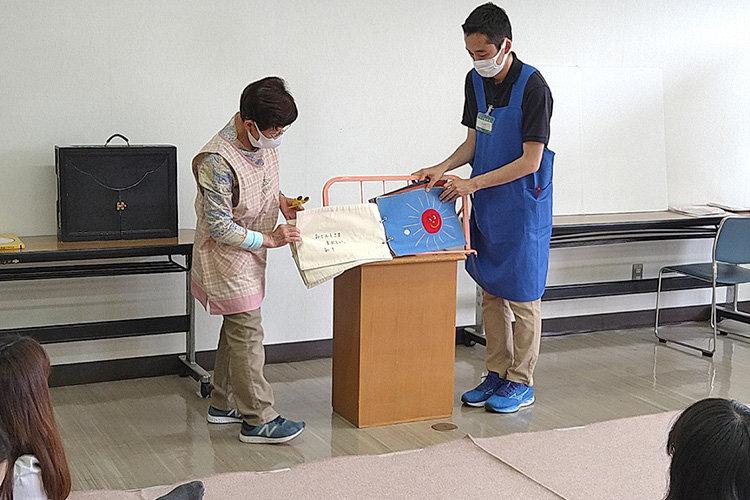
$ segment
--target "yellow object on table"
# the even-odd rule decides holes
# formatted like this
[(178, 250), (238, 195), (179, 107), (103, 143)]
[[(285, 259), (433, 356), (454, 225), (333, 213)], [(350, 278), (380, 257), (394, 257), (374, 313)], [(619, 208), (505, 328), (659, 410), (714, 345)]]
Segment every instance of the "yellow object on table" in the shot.
[(25, 245), (16, 234), (0, 234), (0, 251), (22, 251), (25, 247)]

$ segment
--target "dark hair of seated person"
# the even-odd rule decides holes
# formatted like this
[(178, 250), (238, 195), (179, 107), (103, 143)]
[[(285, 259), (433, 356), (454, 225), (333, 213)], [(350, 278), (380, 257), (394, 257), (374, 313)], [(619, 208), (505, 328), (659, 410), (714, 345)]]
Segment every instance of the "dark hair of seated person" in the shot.
[(204, 484), (200, 481), (191, 481), (191, 482), (180, 485), (175, 488), (165, 495), (157, 498), (156, 500), (202, 500), (204, 495)]
[(671, 457), (669, 480), (669, 490), (665, 500), (750, 500), (750, 408), (735, 401), (719, 398), (708, 398), (695, 403), (682, 412), (675, 422), (669, 434), (666, 451)]
[(19, 456), (27, 454), (34, 455), (40, 464), (42, 484), (49, 500), (65, 500), (71, 491), (71, 477), (61, 438), (54, 415), (48, 384), (51, 367), (50, 360), (46, 352), (38, 342), (29, 337), (17, 336), (2, 336), (0, 340), (0, 386), (3, 392), (0, 402), (0, 427), (6, 432), (10, 445), (10, 450), (5, 478), (0, 488), (0, 500), (13, 500), (13, 474), (14, 464)]
[(5, 469), (0, 469), (0, 487), (4, 481), (5, 476), (4, 472), (7, 472), (7, 468), (9, 467), (10, 449), (10, 444), (6, 435), (4, 431), (0, 428), (0, 466), (4, 465)]

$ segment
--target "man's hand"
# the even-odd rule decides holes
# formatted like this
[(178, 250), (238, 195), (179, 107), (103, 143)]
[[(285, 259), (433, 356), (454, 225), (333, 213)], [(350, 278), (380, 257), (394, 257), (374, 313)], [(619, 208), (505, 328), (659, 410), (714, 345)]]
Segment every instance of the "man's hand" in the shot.
[(439, 198), (443, 202), (452, 202), (465, 195), (469, 195), (476, 191), (477, 188), (473, 179), (451, 179), (446, 181), (443, 187), (443, 191)]
[(286, 224), (281, 224), (270, 234), (263, 234), (263, 247), (268, 248), (275, 248), (283, 246), (293, 242), (297, 242), (301, 241), (300, 230), (294, 226)]
[(297, 205), (292, 208), (290, 208), (294, 202), (294, 198), (289, 198), (279, 192), (279, 207), (282, 214), (286, 220), (296, 219), (296, 213), (299, 211), (304, 210), (304, 206), (300, 204)]
[(419, 177), (418, 181), (422, 181), (426, 179), (429, 181), (426, 187), (426, 191), (429, 192), (430, 190), (435, 184), (445, 173), (448, 169), (448, 165), (444, 162), (433, 167), (425, 168), (411, 174)]

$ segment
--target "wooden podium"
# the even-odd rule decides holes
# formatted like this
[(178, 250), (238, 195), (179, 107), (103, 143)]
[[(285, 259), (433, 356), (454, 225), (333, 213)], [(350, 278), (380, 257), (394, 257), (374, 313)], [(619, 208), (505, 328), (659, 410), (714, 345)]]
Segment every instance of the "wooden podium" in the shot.
[(449, 417), (453, 411), (457, 262), (466, 258), (464, 254), (446, 253), (400, 257), (391, 261), (366, 264), (347, 271), (334, 280), (334, 307), (332, 401), (334, 411), (359, 428), (404, 422)]

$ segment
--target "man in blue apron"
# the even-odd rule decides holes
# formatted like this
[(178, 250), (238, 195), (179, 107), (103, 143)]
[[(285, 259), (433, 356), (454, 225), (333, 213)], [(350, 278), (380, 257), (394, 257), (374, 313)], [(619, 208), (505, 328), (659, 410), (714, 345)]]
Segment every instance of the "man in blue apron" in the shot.
[[(462, 401), (469, 406), (483, 406), (492, 412), (509, 413), (534, 403), (533, 373), (539, 352), (541, 333), (541, 297), (544, 292), (547, 273), (552, 222), (552, 173), (554, 153), (546, 148), (553, 102), (549, 87), (536, 69), (521, 62), (511, 50), (512, 34), (510, 22), (504, 10), (490, 2), (475, 8), (462, 27), (466, 48), (473, 60), (474, 68), (466, 77), (463, 123), (467, 128), (467, 138), (450, 157), (438, 165), (415, 172), (421, 179), (429, 179), (428, 189), (448, 171), (468, 163), (472, 165), (471, 178), (446, 182), (441, 197), (442, 201), (452, 201), (463, 195), (473, 194), (470, 225), (472, 246), (478, 253), (467, 260), (466, 269), (483, 291), (483, 318), (487, 344), (486, 365), (489, 374), (478, 386), (462, 395)], [(511, 321), (515, 315), (515, 332)]]

